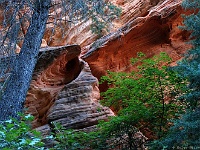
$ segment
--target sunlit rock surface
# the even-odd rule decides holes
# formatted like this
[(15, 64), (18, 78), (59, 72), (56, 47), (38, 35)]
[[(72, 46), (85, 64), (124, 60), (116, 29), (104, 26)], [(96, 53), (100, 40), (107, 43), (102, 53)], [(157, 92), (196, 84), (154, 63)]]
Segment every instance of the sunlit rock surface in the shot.
[(80, 47), (77, 45), (70, 45), (72, 46), (49, 47), (44, 48), (40, 49), (40, 53), (38, 62), (35, 68), (30, 88), (28, 92), (26, 101), (25, 106), (27, 109), (27, 113), (30, 113), (36, 117), (32, 124), (33, 128), (41, 126), (47, 124), (51, 125), (55, 122), (61, 123), (64, 127), (69, 128), (83, 128), (92, 126), (97, 124), (99, 120), (107, 120), (109, 116), (114, 116), (113, 112), (108, 108), (100, 105), (99, 102), (100, 95), (98, 87), (98, 80), (91, 73), (90, 69), (88, 65), (85, 61), (79, 60), (78, 57), (81, 51)]

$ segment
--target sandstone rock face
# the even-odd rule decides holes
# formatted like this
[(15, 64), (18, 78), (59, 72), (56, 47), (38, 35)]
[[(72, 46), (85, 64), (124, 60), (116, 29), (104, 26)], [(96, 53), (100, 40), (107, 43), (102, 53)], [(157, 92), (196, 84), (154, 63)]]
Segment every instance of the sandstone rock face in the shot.
[[(103, 37), (96, 41), (97, 36), (91, 33), (90, 28), (91, 20), (84, 22), (80, 22), (71, 26), (71, 27), (66, 28), (66, 33), (63, 37), (61, 34), (61, 29), (56, 28), (55, 33), (52, 37), (50, 42), (51, 31), (52, 27), (47, 25), (47, 30), (44, 38), (50, 46), (54, 46), (66, 44), (71, 44), (76, 43), (80, 45), (82, 50), (81, 55), (84, 60), (89, 63), (92, 71), (93, 75), (99, 79), (101, 76), (106, 74), (106, 70), (117, 71), (131, 71), (130, 58), (135, 57), (138, 51), (144, 52), (148, 58), (162, 51), (167, 52), (172, 58), (174, 62), (181, 59), (182, 55), (190, 46), (184, 43), (186, 42), (189, 36), (187, 32), (179, 29), (178, 26), (182, 25), (183, 18), (181, 16), (182, 13), (187, 13), (181, 7), (182, 0), (129, 0), (131, 1), (123, 0), (108, 0), (122, 9), (122, 14), (120, 18), (115, 20), (110, 28), (111, 33)], [(103, 90), (105, 88), (100, 85), (100, 90)]]
[[(132, 4), (137, 3), (137, 9), (141, 8), (145, 12), (137, 14), (137, 13), (125, 22), (127, 22), (115, 32), (103, 37), (96, 41), (92, 44), (87, 52), (81, 57), (88, 62), (91, 68), (93, 74), (99, 79), (103, 75), (105, 75), (107, 70), (114, 71), (128, 71), (132, 70), (132, 66), (130, 64), (130, 58), (136, 57), (137, 53), (141, 52), (145, 53), (148, 58), (160, 52), (167, 52), (174, 62), (182, 58), (182, 55), (190, 46), (185, 43), (190, 35), (187, 32), (179, 29), (178, 26), (182, 25), (183, 17), (182, 19), (181, 14), (185, 12), (181, 8), (180, 3), (181, 5), (182, 0), (168, 0), (160, 1), (157, 5), (157, 2), (152, 4), (156, 4), (155, 6), (149, 5), (152, 7), (147, 6), (149, 10), (145, 11), (143, 8), (143, 5), (147, 5), (147, 1), (137, 0), (136, 1), (126, 2), (124, 0), (123, 6), (126, 6), (128, 2), (130, 6), (136, 6)], [(101, 85), (99, 90), (105, 90), (107, 86)], [(148, 1), (149, 3), (153, 2)]]
[[(135, 57), (139, 51), (145, 53), (148, 58), (162, 51), (167, 52), (172, 58), (174, 62), (182, 58), (182, 54), (191, 47), (185, 43), (189, 37), (189, 33), (180, 29), (177, 27), (182, 25), (183, 18), (181, 16), (182, 13), (189, 13), (184, 11), (181, 7), (182, 0), (129, 0), (131, 1), (123, 0), (108, 0), (122, 9), (122, 14), (120, 18), (114, 21), (112, 26), (110, 28), (111, 33), (103, 37), (96, 41), (97, 36), (91, 33), (90, 29), (91, 19), (86, 22), (80, 22), (66, 29), (66, 35), (62, 37), (61, 33), (61, 29), (55, 29), (55, 34), (51, 37), (52, 41), (49, 43), (50, 32), (52, 27), (48, 26), (44, 39), (52, 46), (60, 45), (65, 44), (71, 44), (76, 43), (80, 45), (82, 50), (81, 55), (84, 60), (89, 63), (90, 67), (92, 71), (93, 75), (99, 79), (103, 75), (105, 75), (107, 70), (116, 71), (129, 71), (132, 69), (130, 63), (130, 58)], [(105, 86), (100, 85), (100, 90), (106, 90)], [(176, 63), (172, 64), (175, 65)]]
[[(44, 38), (47, 42), (49, 46), (56, 46), (61, 45), (74, 44), (75, 43), (80, 45), (82, 49), (82, 54), (83, 54), (89, 50), (89, 48), (93, 42), (97, 39), (97, 35), (91, 33), (90, 26), (92, 22), (90, 19), (85, 22), (81, 22), (74, 24), (66, 24), (68, 25), (64, 29), (65, 34), (62, 34), (63, 30), (58, 27), (54, 29), (53, 30), (54, 26), (51, 24), (47, 25), (47, 29), (45, 33)], [(120, 18), (113, 22), (113, 24), (109, 27), (110, 32), (114, 32), (127, 23), (131, 20), (135, 19), (135, 18), (143, 16), (147, 14), (149, 9), (153, 6), (157, 4), (158, 3), (153, 2), (151, 2), (155, 0), (128, 0), (130, 1), (124, 0), (107, 0), (114, 4), (118, 6), (122, 9), (122, 13)], [(53, 11), (56, 11), (59, 15), (60, 9), (60, 8), (58, 8)], [(52, 12), (51, 15), (54, 16), (55, 12)], [(108, 34), (104, 31), (104, 35)]]
[[(185, 31), (181, 30), (177, 27), (182, 25), (183, 18), (181, 16), (182, 13), (188, 13), (183, 11), (180, 5), (183, 0), (109, 0), (122, 8), (122, 15), (118, 20), (114, 21), (109, 34), (97, 40), (97, 36), (91, 33), (90, 28), (91, 20), (84, 22), (80, 22), (65, 28), (66, 32), (64, 36), (61, 35), (61, 29), (56, 28), (54, 35), (51, 35), (52, 26), (48, 25), (41, 47), (43, 47), (41, 54), (33, 76), (30, 89), (27, 96), (26, 105), (29, 113), (33, 114), (36, 118), (33, 123), (34, 127), (51, 124), (55, 122), (59, 122), (67, 128), (82, 128), (89, 127), (97, 123), (98, 119), (107, 119), (107, 116), (115, 115), (110, 109), (103, 107), (98, 103), (99, 97), (99, 91), (97, 87), (98, 83), (96, 77), (99, 79), (102, 75), (105, 75), (107, 70), (116, 71), (128, 71), (132, 70), (129, 59), (135, 57), (138, 52), (143, 52), (149, 57), (164, 51), (168, 53), (172, 58), (174, 62), (181, 59), (182, 55), (190, 46), (185, 44), (190, 34)], [(57, 45), (75, 44), (80, 44), (81, 50), (76, 46), (66, 48), (60, 47)], [(106, 85), (100, 85), (101, 92), (107, 89)], [(81, 52), (82, 61), (78, 57)], [(47, 46), (56, 46), (57, 48), (51, 48)]]
[(81, 61), (83, 69), (77, 78), (68, 84), (67, 83), (58, 94), (57, 96), (54, 104), (48, 112), (47, 116), (48, 120), (48, 121), (52, 122), (61, 123), (64, 127), (69, 128), (81, 129), (87, 127), (95, 125), (98, 123), (98, 120), (107, 120), (108, 116), (112, 116), (114, 115), (112, 111), (110, 109), (99, 104), (100, 93), (98, 87), (98, 80), (92, 75), (89, 67), (87, 63), (83, 61)]
[[(72, 45), (72, 46), (50, 47), (45, 48), (41, 49), (40, 50), (39, 58), (34, 71), (31, 84), (28, 92), (25, 104), (26, 105), (24, 106), (28, 108), (27, 113), (30, 113), (36, 117), (33, 123), (33, 127), (36, 127), (47, 123), (46, 114), (46, 113), (53, 104), (55, 99), (55, 97), (60, 90), (64, 87), (64, 85), (70, 82), (78, 76), (81, 70), (78, 57), (81, 51), (79, 46), (77, 45)], [(73, 67), (67, 68), (65, 67), (69, 65)]]
[(114, 114), (110, 109), (99, 104), (100, 93), (98, 87), (98, 80), (91, 73), (91, 71), (87, 63), (79, 59), (78, 57), (81, 51), (79, 45), (74, 45), (70, 46), (50, 47), (40, 49), (39, 59), (34, 72), (33, 77), (30, 88), (28, 92), (27, 97), (25, 104), (27, 108), (27, 113), (30, 113), (36, 117), (32, 124), (34, 128), (44, 125), (44, 128), (40, 128), (46, 132), (48, 125), (57, 122), (61, 123), (64, 127), (69, 128), (76, 128), (78, 129), (92, 126), (98, 123), (98, 120), (107, 120), (108, 116), (113, 116)]

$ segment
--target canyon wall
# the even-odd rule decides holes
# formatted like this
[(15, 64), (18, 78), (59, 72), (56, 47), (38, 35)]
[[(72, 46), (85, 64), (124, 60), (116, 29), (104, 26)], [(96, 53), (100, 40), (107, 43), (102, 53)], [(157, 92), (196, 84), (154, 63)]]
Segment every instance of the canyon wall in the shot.
[[(136, 57), (138, 52), (144, 52), (148, 58), (160, 52), (167, 52), (172, 59), (174, 63), (172, 65), (176, 64), (175, 62), (182, 58), (182, 54), (191, 47), (185, 43), (188, 39), (189, 33), (178, 28), (183, 25), (182, 23), (183, 19), (181, 15), (183, 13), (188, 13), (183, 10), (180, 5), (182, 1), (180, 0), (164, 0), (166, 1), (161, 1), (156, 5), (147, 9), (147, 10), (142, 13), (136, 14), (136, 16), (132, 17), (127, 21), (122, 16), (122, 20), (128, 22), (124, 24), (119, 29), (112, 33), (99, 39), (92, 44), (89, 48), (87, 52), (81, 57), (88, 62), (91, 68), (93, 74), (99, 79), (103, 75), (105, 75), (107, 70), (118, 72), (121, 71), (128, 71), (132, 70), (132, 65), (130, 65), (130, 58)], [(146, 3), (143, 1), (138, 1), (138, 6), (144, 6)], [(106, 85), (100, 85), (100, 90), (103, 91), (106, 89)]]
[[(92, 71), (93, 75), (99, 79), (103, 75), (105, 75), (107, 70), (116, 71), (128, 71), (132, 70), (129, 59), (137, 55), (137, 52), (144, 52), (148, 58), (163, 51), (168, 53), (174, 62), (182, 58), (182, 54), (191, 47), (185, 43), (188, 39), (189, 33), (178, 28), (182, 25), (183, 18), (182, 18), (181, 14), (186, 13), (181, 7), (182, 0), (110, 0), (114, 4), (120, 7), (122, 11), (121, 17), (115, 20), (110, 27), (110, 33), (104, 32), (104, 36), (97, 40), (97, 35), (93, 34), (90, 29), (91, 20), (77, 23), (66, 29), (65, 35), (60, 34), (62, 29), (56, 28), (53, 36), (51, 36), (51, 26), (47, 26), (46, 33), (43, 40), (50, 46), (77, 44), (81, 46), (81, 58), (88, 63)], [(100, 84), (100, 90), (105, 90), (106, 86)]]
[[(37, 127), (44, 132), (51, 127), (53, 123), (60, 123), (67, 128), (72, 128), (81, 129), (91, 127), (96, 124), (100, 120), (105, 120), (110, 116), (114, 115), (110, 109), (99, 104), (100, 94), (99, 90), (105, 91), (107, 87), (105, 84), (98, 86), (98, 80), (103, 75), (105, 75), (107, 70), (114, 71), (129, 71), (133, 68), (130, 64), (130, 58), (135, 57), (138, 52), (143, 52), (149, 57), (162, 52), (168, 53), (175, 65), (177, 60), (181, 59), (183, 53), (191, 46), (184, 43), (188, 40), (189, 33), (178, 28), (182, 23), (183, 19), (181, 16), (182, 13), (189, 13), (184, 11), (180, 5), (183, 0), (116, 0), (112, 2), (122, 8), (122, 14), (120, 18), (114, 21), (110, 28), (111, 33), (109, 33), (97, 40), (97, 36), (90, 31), (90, 27), (91, 21), (77, 23), (66, 29), (66, 33), (63, 37), (59, 28), (55, 28), (55, 34), (51, 37), (51, 25), (47, 27), (40, 52), (40, 56), (37, 64), (34, 73), (30, 88), (28, 92), (25, 104), (27, 108), (27, 112), (32, 114), (36, 117), (33, 123), (33, 128)], [(70, 45), (72, 44), (79, 44), (77, 45)]]

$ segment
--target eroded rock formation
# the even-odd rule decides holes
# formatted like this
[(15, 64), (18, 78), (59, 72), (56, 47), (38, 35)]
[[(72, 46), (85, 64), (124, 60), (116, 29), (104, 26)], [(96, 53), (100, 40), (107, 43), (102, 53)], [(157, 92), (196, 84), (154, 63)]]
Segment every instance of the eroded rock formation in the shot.
[(32, 124), (34, 128), (45, 125), (42, 129), (46, 132), (50, 124), (57, 122), (61, 123), (64, 127), (69, 128), (84, 128), (92, 126), (97, 124), (99, 120), (106, 120), (110, 116), (114, 115), (110, 109), (99, 104), (100, 93), (98, 87), (98, 80), (91, 74), (91, 70), (86, 62), (78, 59), (78, 57), (81, 51), (80, 47), (77, 45), (70, 45), (72, 46), (49, 47), (40, 49), (39, 59), (35, 68), (30, 88), (28, 92), (26, 101), (25, 106), (28, 108), (27, 113), (30, 113), (36, 117)]
[[(138, 14), (137, 13), (128, 20), (126, 24), (125, 24), (115, 32), (103, 37), (96, 41), (92, 44), (87, 52), (81, 57), (88, 62), (94, 75), (99, 78), (103, 75), (105, 75), (107, 70), (116, 71), (129, 71), (133, 68), (130, 64), (130, 58), (135, 57), (139, 51), (145, 53), (148, 58), (160, 52), (167, 52), (174, 62), (182, 58), (182, 55), (190, 46), (185, 43), (190, 35), (187, 32), (179, 29), (178, 26), (184, 25), (182, 23), (183, 19), (181, 15), (184, 11), (180, 5), (182, 1), (180, 0), (166, 0), (158, 2), (158, 4), (150, 8), (148, 10)], [(133, 2), (137, 2), (137, 6), (143, 8), (142, 4), (146, 5), (145, 1), (132, 1), (131, 6)], [(105, 90), (106, 86), (101, 85), (99, 90)], [(127, 5), (128, 4), (124, 2), (123, 5)]]
[[(40, 58), (36, 67), (30, 89), (27, 96), (26, 105), (29, 113), (33, 114), (36, 118), (33, 123), (34, 127), (45, 125), (42, 128), (54, 122), (58, 122), (68, 128), (82, 128), (91, 126), (97, 123), (98, 119), (105, 119), (114, 113), (110, 109), (103, 107), (98, 103), (99, 97), (98, 82), (95, 77), (99, 78), (103, 75), (105, 75), (107, 70), (116, 71), (129, 71), (133, 68), (130, 64), (130, 58), (135, 57), (138, 52), (143, 52), (149, 57), (164, 51), (168, 53), (172, 58), (174, 62), (181, 59), (182, 55), (190, 46), (184, 43), (188, 40), (189, 34), (185, 31), (181, 30), (177, 27), (182, 25), (183, 18), (181, 16), (182, 13), (186, 13), (180, 6), (182, 0), (133, 0), (129, 1), (121, 0), (112, 0), (110, 1), (122, 8), (122, 15), (118, 20), (114, 21), (111, 29), (111, 33), (97, 40), (97, 36), (91, 33), (90, 28), (91, 21), (77, 23), (70, 28), (66, 28), (66, 34), (62, 37), (58, 28), (55, 29), (55, 33), (50, 39), (52, 26), (48, 26), (43, 40), (42, 47), (45, 47), (40, 51), (47, 51), (40, 54)], [(81, 51), (79, 46), (61, 47), (57, 45), (75, 44), (81, 44)], [(100, 91), (106, 90), (106, 85), (100, 85)], [(47, 46), (56, 46), (56, 48), (51, 48)], [(83, 60), (78, 57), (80, 53)], [(90, 72), (89, 65), (92, 72)]]
[(81, 61), (82, 69), (78, 77), (74, 80), (68, 84), (65, 85), (63, 89), (59, 92), (57, 96), (54, 104), (49, 111), (47, 115), (50, 122), (57, 122), (63, 125), (64, 127), (69, 128), (81, 129), (83, 128), (92, 126), (97, 124), (99, 119), (100, 120), (107, 120), (108, 116), (112, 116), (114, 115), (112, 111), (107, 107), (103, 107), (103, 106), (99, 104), (100, 93), (98, 87), (98, 80), (92, 75), (89, 67), (87, 63), (83, 61)]
[[(181, 7), (182, 0), (132, 0), (128, 1), (124, 0), (109, 0), (114, 4), (121, 7), (122, 11), (121, 17), (113, 22), (112, 26), (110, 28), (111, 33), (107, 35), (105, 31), (105, 36), (96, 41), (97, 36), (91, 33), (90, 29), (91, 19), (86, 22), (80, 22), (71, 26), (70, 28), (66, 28), (66, 33), (63, 37), (61, 34), (61, 29), (56, 28), (55, 33), (52, 37), (50, 42), (51, 31), (52, 27), (48, 25), (46, 33), (43, 40), (48, 42), (50, 46), (54, 46), (66, 44), (71, 44), (75, 43), (80, 45), (82, 50), (81, 55), (84, 60), (88, 62), (95, 77), (100, 78), (101, 76), (106, 74), (106, 70), (117, 71), (127, 71), (131, 70), (130, 61), (129, 63), (130, 58), (135, 57), (138, 51), (144, 52), (148, 58), (160, 52), (164, 51), (168, 53), (175, 63), (178, 59), (181, 59), (182, 55), (190, 46), (184, 43), (188, 40), (189, 34), (185, 31), (181, 30), (177, 27), (182, 25), (183, 18), (182, 18), (181, 14), (186, 13)], [(103, 90), (105, 87), (100, 84), (100, 90)]]
[[(77, 77), (81, 70), (78, 57), (81, 51), (79, 46), (78, 45), (74, 45), (72, 46), (51, 47), (40, 49), (40, 51), (39, 58), (34, 71), (31, 84), (28, 92), (27, 97), (25, 104), (25, 107), (29, 108), (28, 109), (27, 113), (30, 113), (36, 117), (33, 123), (33, 127), (39, 126), (44, 124), (47, 123), (46, 116), (46, 114), (49, 109), (53, 104), (56, 96), (59, 91), (64, 87), (64, 85), (68, 83)], [(73, 62), (74, 67), (70, 68), (70, 69), (65, 67), (71, 62)]]

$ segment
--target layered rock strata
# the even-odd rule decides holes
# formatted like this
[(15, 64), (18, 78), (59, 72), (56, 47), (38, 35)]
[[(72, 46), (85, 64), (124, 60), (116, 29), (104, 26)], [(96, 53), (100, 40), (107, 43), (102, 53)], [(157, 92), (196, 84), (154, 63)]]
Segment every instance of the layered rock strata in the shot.
[[(98, 102), (99, 100), (98, 79), (103, 75), (105, 75), (107, 70), (116, 71), (129, 71), (133, 69), (129, 62), (130, 58), (135, 57), (138, 52), (144, 52), (148, 58), (163, 51), (168, 53), (174, 62), (182, 58), (182, 54), (191, 46), (184, 43), (188, 40), (189, 33), (177, 27), (182, 25), (183, 19), (181, 13), (190, 13), (183, 10), (180, 5), (183, 0), (132, 0), (128, 1), (122, 0), (110, 0), (122, 8), (122, 15), (118, 20), (114, 21), (111, 30), (112, 32), (96, 41), (97, 36), (91, 33), (90, 29), (91, 19), (86, 22), (81, 22), (66, 28), (66, 32), (64, 36), (60, 35), (62, 29), (56, 28), (54, 34), (51, 38), (51, 31), (52, 27), (48, 26), (44, 37), (42, 47), (49, 46), (58, 46), (54, 48), (48, 47), (41, 49), (40, 57), (34, 73), (30, 89), (27, 96), (26, 106), (28, 107), (28, 112), (32, 114), (36, 117), (32, 125), (45, 134), (48, 134), (51, 128), (54, 123), (61, 123), (65, 128), (84, 129), (90, 129), (100, 120), (106, 120), (108, 116), (113, 116), (114, 114), (109, 108), (101, 106)], [(58, 47), (60, 45), (72, 44), (77, 43), (81, 45), (82, 52), (79, 46), (76, 45), (64, 47)], [(100, 91), (106, 90), (106, 85), (100, 85)], [(81, 52), (81, 57), (83, 60), (78, 59)]]
[[(137, 55), (137, 52), (144, 52), (149, 57), (164, 51), (168, 53), (173, 60), (174, 64), (178, 60), (182, 58), (182, 54), (191, 47), (185, 43), (189, 38), (189, 33), (178, 28), (178, 27), (182, 25), (183, 19), (181, 14), (186, 13), (181, 7), (182, 0), (132, 0), (128, 1), (124, 0), (108, 0), (122, 9), (122, 13), (120, 18), (115, 20), (110, 27), (111, 34), (105, 33), (105, 36), (97, 40), (97, 36), (91, 33), (90, 29), (91, 21), (82, 22), (72, 25), (66, 29), (66, 33), (63, 37), (61, 34), (61, 29), (57, 28), (51, 38), (51, 26), (47, 26), (47, 30), (44, 37), (44, 41), (46, 40), (51, 46), (77, 43), (80, 45), (82, 50), (81, 55), (84, 60), (89, 63), (93, 75), (99, 79), (103, 75), (105, 75), (107, 70), (116, 71), (130, 71), (132, 68), (129, 60)], [(106, 89), (105, 85), (100, 85), (100, 89), (101, 91)]]
[[(61, 38), (59, 30), (55, 29), (55, 34), (51, 37), (52, 41), (49, 45), (54, 45), (57, 47), (51, 48), (47, 46), (51, 27), (47, 25), (47, 30), (43, 40), (41, 51), (46, 51), (44, 52), (40, 52), (40, 58), (36, 66), (36, 67), (30, 89), (27, 96), (26, 106), (28, 107), (28, 112), (37, 117), (33, 124), (36, 127), (48, 123), (48, 121), (61, 122), (66, 126), (74, 126), (73, 121), (71, 123), (67, 123), (62, 117), (66, 117), (65, 120), (80, 120), (81, 116), (73, 116), (69, 118), (65, 116), (69, 113), (69, 106), (65, 106), (60, 103), (60, 101), (67, 104), (72, 105), (70, 100), (61, 97), (70, 96), (75, 99), (78, 98), (83, 99), (83, 103), (87, 98), (91, 100), (91, 90), (96, 88), (92, 84), (89, 90), (83, 77), (83, 82), (79, 82), (82, 89), (85, 85), (86, 88), (85, 92), (75, 85), (74, 81), (81, 81), (76, 77), (80, 77), (81, 73), (87, 65), (84, 61), (80, 62), (78, 55), (81, 53), (83, 59), (88, 62), (92, 71), (93, 75), (99, 79), (103, 75), (105, 75), (107, 70), (116, 71), (128, 71), (133, 70), (129, 60), (137, 55), (137, 52), (144, 52), (148, 58), (162, 51), (167, 52), (172, 58), (174, 62), (180, 59), (185, 50), (189, 49), (190, 46), (185, 44), (190, 34), (178, 28), (182, 23), (183, 19), (180, 15), (184, 12), (180, 5), (183, 0), (163, 0), (159, 1), (149, 0), (134, 0), (130, 1), (118, 0), (112, 0), (112, 2), (122, 8), (122, 14), (120, 18), (113, 23), (113, 27), (111, 30), (113, 32), (95, 41), (96, 36), (91, 33), (90, 28), (90, 20), (87, 22), (81, 22), (68, 28), (67, 29), (66, 36)], [(67, 44), (78, 43), (82, 46), (82, 51), (76, 46), (72, 46), (70, 48), (56, 46), (58, 45)], [(100, 90), (105, 90), (107, 86), (103, 85), (100, 85)], [(78, 100), (76, 105), (81, 108), (82, 104), (77, 104), (82, 100)], [(88, 108), (84, 105), (85, 109), (89, 112), (93, 111)], [(86, 93), (81, 96), (77, 93)], [(68, 92), (72, 94), (68, 96), (66, 89)], [(77, 87), (75, 90), (73, 86)], [(90, 107), (91, 103), (87, 106)], [(67, 88), (73, 88), (70, 90)], [(57, 120), (56, 115), (58, 115)]]
[(87, 63), (83, 61), (81, 61), (82, 65), (82, 69), (78, 77), (74, 80), (68, 84), (66, 84), (58, 94), (55, 101), (54, 105), (52, 106), (48, 112), (47, 117), (48, 115), (48, 120), (52, 123), (59, 123), (63, 125), (64, 127), (69, 128), (81, 129), (83, 128), (92, 126), (97, 124), (99, 119), (100, 120), (107, 120), (108, 116), (112, 116), (114, 115), (112, 111), (107, 107), (103, 107), (103, 106), (99, 104), (100, 93), (98, 87), (98, 80), (92, 75), (89, 67)]
[(83, 128), (90, 127), (97, 124), (99, 120), (107, 120), (109, 116), (114, 116), (113, 112), (107, 107), (103, 107), (99, 102), (100, 95), (98, 87), (98, 80), (91, 73), (91, 71), (88, 65), (85, 61), (79, 59), (78, 57), (81, 51), (79, 45), (70, 45), (72, 46), (48, 47), (40, 49), (39, 59), (35, 68), (30, 88), (28, 92), (26, 100), (25, 105), (27, 109), (27, 113), (31, 113), (35, 118), (32, 124), (34, 128), (40, 126), (39, 130), (40, 129), (45, 133), (49, 132), (50, 126), (55, 123), (61, 123), (64, 127), (69, 128), (74, 128), (79, 129)]
[[(182, 23), (183, 19), (181, 15), (184, 11), (180, 5), (183, 0), (165, 0), (158, 3), (158, 4), (152, 7), (141, 16), (136, 16), (130, 18), (129, 21), (116, 31), (105, 36), (96, 41), (91, 45), (89, 49), (81, 58), (88, 62), (95, 77), (99, 78), (103, 75), (105, 75), (107, 70), (118, 72), (121, 71), (129, 71), (133, 69), (130, 63), (130, 58), (136, 57), (137, 53), (141, 52), (145, 53), (148, 58), (160, 52), (167, 52), (174, 62), (182, 58), (182, 54), (191, 46), (184, 43), (188, 40), (189, 34), (185, 31), (178, 28), (179, 26), (183, 25)], [(106, 89), (106, 85), (101, 85), (100, 88), (102, 91)], [(137, 5), (145, 2), (143, 1), (138, 1)], [(125, 3), (122, 5), (126, 5)]]
[[(162, 51), (167, 52), (172, 58), (174, 62), (182, 58), (182, 54), (191, 47), (185, 43), (189, 37), (189, 33), (183, 30), (180, 30), (178, 27), (182, 25), (183, 18), (182, 18), (181, 14), (186, 13), (181, 7), (182, 0), (132, 0), (128, 1), (122, 0), (109, 0), (114, 4), (120, 7), (122, 11), (121, 17), (113, 22), (110, 28), (111, 33), (103, 37), (96, 41), (97, 37), (96, 35), (92, 34), (90, 30), (91, 20), (84, 22), (80, 22), (71, 26), (71, 27), (66, 28), (66, 33), (63, 37), (61, 34), (61, 29), (56, 28), (54, 34), (50, 39), (52, 26), (47, 26), (47, 30), (44, 39), (52, 46), (77, 43), (81, 46), (82, 51), (81, 54), (83, 59), (88, 62), (95, 77), (100, 78), (101, 76), (106, 74), (106, 70), (117, 71), (129, 71), (132, 69), (130, 65), (130, 58), (135, 57), (138, 51), (144, 52), (148, 58)], [(102, 90), (106, 87), (100, 85), (100, 90)]]
[[(47, 123), (46, 114), (46, 113), (53, 104), (56, 96), (59, 91), (63, 88), (66, 83), (68, 83), (77, 77), (81, 70), (78, 57), (81, 51), (79, 46), (77, 45), (72, 45), (72, 46), (50, 47), (40, 49), (40, 52), (38, 57), (38, 61), (35, 68), (30, 86), (27, 96), (26, 101), (24, 106), (28, 108), (27, 113), (30, 113), (36, 117), (33, 123), (33, 127), (39, 126), (44, 124)], [(66, 68), (66, 65), (69, 65), (70, 62), (73, 62), (74, 67), (69, 69)]]

